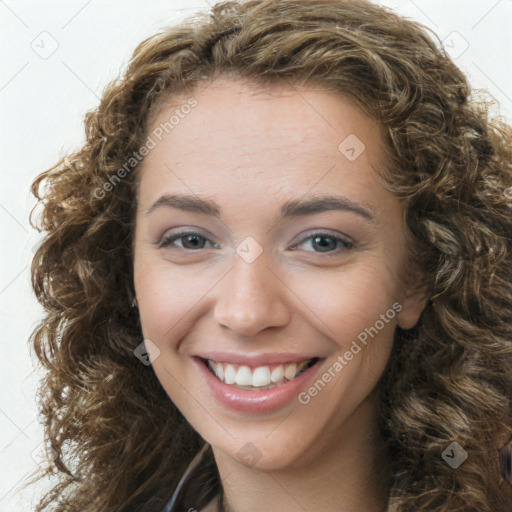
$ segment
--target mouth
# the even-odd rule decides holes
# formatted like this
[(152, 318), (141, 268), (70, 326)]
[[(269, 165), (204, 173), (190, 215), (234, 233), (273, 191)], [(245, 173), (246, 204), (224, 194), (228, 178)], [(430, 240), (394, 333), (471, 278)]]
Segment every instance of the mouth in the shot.
[(208, 400), (212, 399), (215, 405), (239, 414), (272, 414), (290, 407), (296, 402), (302, 404), (298, 398), (300, 394), (313, 380), (322, 369), (326, 357), (312, 357), (308, 354), (264, 353), (209, 352), (193, 356), (193, 360), (201, 377), (200, 381), (205, 385), (204, 392)]
[(288, 363), (279, 363), (257, 366), (242, 365), (202, 358), (199, 358), (206, 367), (208, 371), (224, 384), (241, 390), (257, 392), (272, 389), (281, 386), (298, 378), (321, 359), (319, 356), (301, 361)]

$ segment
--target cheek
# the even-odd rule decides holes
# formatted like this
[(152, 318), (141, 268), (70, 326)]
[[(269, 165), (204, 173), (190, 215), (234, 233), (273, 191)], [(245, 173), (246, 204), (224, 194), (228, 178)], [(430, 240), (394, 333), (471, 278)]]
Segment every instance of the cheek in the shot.
[[(314, 324), (329, 338), (334, 340), (344, 349), (363, 332), (378, 322), (378, 330), (382, 331), (382, 335), (387, 335), (394, 330), (396, 313), (392, 306), (396, 301), (395, 293), (396, 289), (392, 274), (385, 266), (374, 263), (366, 263), (344, 268), (340, 268), (339, 272), (322, 274), (305, 272), (295, 278), (291, 284), (294, 292), (306, 306), (302, 308)], [(381, 326), (380, 315), (386, 315), (385, 326)]]
[(190, 266), (172, 266), (166, 261), (152, 261), (148, 260), (136, 262), (134, 268), (134, 281), (143, 333), (145, 338), (154, 339), (155, 343), (160, 344), (165, 338), (166, 343), (177, 341), (183, 336), (194, 317), (201, 308), (202, 301), (214, 287), (220, 276), (205, 269), (201, 271)]

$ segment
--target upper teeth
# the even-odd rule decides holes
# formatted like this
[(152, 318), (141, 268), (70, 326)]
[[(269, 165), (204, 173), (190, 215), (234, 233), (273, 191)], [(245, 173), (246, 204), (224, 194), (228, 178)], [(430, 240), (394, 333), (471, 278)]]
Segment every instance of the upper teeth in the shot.
[(262, 366), (251, 369), (250, 367), (243, 365), (236, 369), (234, 365), (208, 360), (208, 364), (218, 378), (226, 384), (235, 384), (241, 386), (247, 386), (262, 387), (270, 385), (272, 383), (280, 383), (285, 377), (288, 381), (293, 379), (310, 361), (310, 359), (297, 364), (293, 363), (286, 365), (278, 365), (271, 372), (269, 366)]

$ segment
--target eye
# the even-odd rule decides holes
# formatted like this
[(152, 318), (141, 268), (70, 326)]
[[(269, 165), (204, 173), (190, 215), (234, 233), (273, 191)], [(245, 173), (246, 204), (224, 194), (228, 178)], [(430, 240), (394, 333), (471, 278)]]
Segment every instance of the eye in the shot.
[[(204, 242), (209, 240), (198, 232), (193, 231), (189, 231), (171, 235), (164, 237), (158, 245), (159, 247), (176, 248), (186, 250), (195, 250), (204, 248)], [(182, 245), (178, 246), (174, 245), (175, 240), (183, 240)], [(221, 247), (217, 244), (213, 243), (211, 247), (217, 248)]]
[(336, 236), (328, 232), (316, 232), (309, 236), (302, 239), (303, 240), (291, 248), (294, 249), (311, 240), (311, 247), (320, 249), (317, 251), (313, 251), (320, 253), (330, 253), (340, 251), (336, 247), (339, 243), (342, 249), (349, 250), (354, 249), (354, 243), (338, 236)]
[[(200, 233), (195, 231), (188, 231), (165, 236), (158, 245), (161, 248), (165, 248), (186, 250), (195, 251), (206, 248), (207, 243), (211, 243), (211, 246), (216, 249), (220, 248), (219, 244), (214, 243)], [(319, 249), (312, 252), (321, 253), (330, 253), (342, 250), (350, 250), (354, 248), (354, 243), (341, 237), (332, 234), (328, 232), (317, 232), (304, 238), (297, 244), (292, 247), (292, 251), (311, 240), (311, 247)], [(175, 245), (176, 240), (180, 240), (181, 245)]]

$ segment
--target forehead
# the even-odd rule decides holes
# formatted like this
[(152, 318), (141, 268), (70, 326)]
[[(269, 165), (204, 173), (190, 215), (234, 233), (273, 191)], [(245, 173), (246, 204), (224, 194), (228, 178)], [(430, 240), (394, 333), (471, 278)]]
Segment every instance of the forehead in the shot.
[[(325, 192), (341, 186), (345, 192), (360, 194), (362, 188), (372, 187), (377, 178), (376, 170), (384, 164), (384, 147), (381, 127), (344, 96), (316, 88), (302, 88), (284, 83), (266, 87), (229, 78), (221, 78), (212, 82), (199, 84), (190, 96), (171, 97), (161, 105), (157, 115), (152, 118), (148, 133), (162, 132), (161, 139), (145, 158), (142, 169), (140, 194), (145, 195), (165, 184), (172, 184), (196, 193), (206, 192), (211, 195), (221, 194), (229, 188), (270, 195), (293, 190), (306, 192), (314, 187), (314, 192)], [(193, 108), (184, 108), (192, 98), (195, 103)]]
[[(307, 142), (332, 146), (333, 140), (340, 140), (350, 133), (365, 137), (369, 131), (379, 131), (379, 125), (359, 109), (348, 97), (323, 90), (318, 87), (301, 87), (285, 83), (264, 86), (231, 78), (218, 78), (212, 82), (200, 83), (190, 94), (171, 97), (159, 104), (158, 114), (151, 116), (150, 131), (165, 126), (174, 114), (179, 114), (180, 109), (184, 109), (185, 115), (174, 116), (175, 120), (162, 137), (172, 134), (175, 141), (180, 141), (180, 133), (189, 139), (193, 134), (199, 147), (206, 143), (222, 147), (233, 147), (229, 140), (244, 141), (247, 145), (252, 140), (260, 144), (265, 140), (267, 147), (281, 147), (284, 138), (289, 144)], [(189, 109), (186, 104), (192, 97), (197, 103), (196, 107)], [(226, 138), (227, 132), (232, 137)]]

